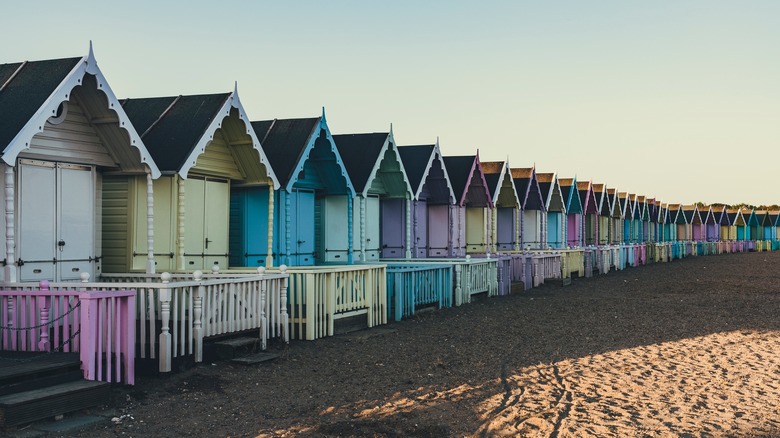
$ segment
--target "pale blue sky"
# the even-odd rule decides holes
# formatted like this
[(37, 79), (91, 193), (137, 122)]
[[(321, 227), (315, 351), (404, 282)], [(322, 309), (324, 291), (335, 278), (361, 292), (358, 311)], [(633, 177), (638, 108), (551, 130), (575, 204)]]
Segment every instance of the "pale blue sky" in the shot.
[(5, 3), (0, 9), (0, 63), (85, 55), (90, 38), (102, 70), (119, 97), (159, 96), (230, 91), (237, 80), (243, 104), (252, 119), (314, 116), (324, 104), (333, 133), (383, 131), (392, 123), (398, 144), (433, 143), (438, 135), (445, 155), (471, 154), (478, 147), (482, 160), (500, 160), (508, 156), (513, 167), (537, 166), (539, 172), (557, 171), (562, 178), (574, 176), (672, 203), (711, 202), (780, 203), (779, 163), (780, 125), (780, 2), (774, 1), (543, 1), (430, 2), (300, 1), (295, 2), (233, 1), (69, 1), (47, 1)]

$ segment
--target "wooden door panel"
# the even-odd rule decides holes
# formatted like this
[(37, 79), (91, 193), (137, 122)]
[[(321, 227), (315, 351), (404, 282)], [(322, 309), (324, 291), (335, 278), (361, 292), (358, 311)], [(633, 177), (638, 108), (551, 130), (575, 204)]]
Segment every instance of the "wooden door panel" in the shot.
[(24, 262), (20, 268), (20, 281), (27, 281), (47, 279), (56, 280), (56, 265), (52, 262), (57, 255), (56, 220), (56, 170), (53, 166), (19, 165), (19, 221), (18, 258)]

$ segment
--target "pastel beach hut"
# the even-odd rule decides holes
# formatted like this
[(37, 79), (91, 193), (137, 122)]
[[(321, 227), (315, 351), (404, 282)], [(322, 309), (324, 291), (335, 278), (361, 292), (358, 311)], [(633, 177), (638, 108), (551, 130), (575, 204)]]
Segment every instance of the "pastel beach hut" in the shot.
[(399, 146), (398, 150), (413, 192), (412, 209), (412, 222), (411, 233), (412, 257), (418, 258), (433, 257), (449, 257), (452, 252), (450, 244), (452, 231), (450, 217), (452, 206), (455, 202), (455, 196), (443, 160), (438, 143), (426, 145)]
[(582, 246), (582, 222), (581, 218), (583, 210), (582, 204), (577, 186), (576, 176), (575, 178), (560, 178), (559, 182), (562, 194), (566, 202), (566, 242), (569, 247), (575, 247)]
[(356, 192), (353, 206), (355, 230), (354, 246), (358, 261), (377, 261), (381, 258), (411, 258), (411, 204), (412, 190), (406, 175), (391, 128), (390, 132), (378, 133), (333, 135), (334, 140)]
[(729, 240), (740, 241), (746, 240), (746, 222), (741, 209), (727, 209), (726, 214), (728, 218), (729, 226)]
[[(248, 264), (230, 258), (230, 233), (231, 189), (240, 185), (253, 186), (267, 198), (277, 182), (258, 140), (253, 131), (236, 91), (230, 93), (123, 99), (122, 105), (163, 173), (163, 177), (154, 182), (154, 234), (153, 253), (157, 271), (189, 271), (228, 267), (231, 261), (242, 267)], [(109, 237), (117, 249), (121, 248), (124, 255), (124, 266), (117, 264), (113, 272), (142, 268), (146, 252), (145, 213), (138, 214), (143, 205), (140, 200), (146, 193), (144, 182), (139, 178), (132, 182), (115, 177), (104, 196), (115, 199), (125, 194), (136, 201), (135, 212), (125, 233)], [(263, 206), (265, 213), (256, 223), (265, 227), (261, 237), (265, 243), (260, 265), (269, 262), (267, 249), (269, 216), (266, 202)], [(125, 234), (129, 234), (124, 247), (120, 243)], [(116, 210), (117, 215), (126, 214)]]
[(324, 113), (318, 117), (291, 119), (277, 119), (252, 122), (252, 126), (279, 181), (279, 189), (275, 193), (273, 248), (279, 263), (291, 266), (305, 266), (329, 264), (353, 264), (353, 201), (355, 191), (329, 129)]
[(719, 233), (719, 239), (722, 241), (727, 241), (731, 240), (731, 234), (729, 216), (727, 212), (728, 208), (724, 205), (719, 205), (713, 208), (714, 214), (717, 220), (718, 225), (720, 230)]
[(453, 250), (452, 257), (465, 257), (466, 253), (486, 253), (488, 249), (489, 214), (493, 204), (480, 163), (478, 151), (476, 155), (458, 156), (445, 156), (443, 160), (451, 182), (456, 201), (453, 207), (453, 215), (451, 216), (453, 231), (451, 247)]
[(631, 243), (637, 244), (641, 242), (641, 237), (643, 232), (642, 229), (643, 224), (641, 219), (643, 204), (640, 200), (640, 196), (636, 194), (629, 194), (629, 204), (631, 220), (630, 222), (631, 234)]
[(746, 235), (745, 240), (759, 240), (761, 237), (760, 227), (761, 227), (760, 221), (755, 209), (751, 209), (747, 210), (743, 210), (743, 214), (746, 218)]
[(776, 219), (772, 217), (772, 212), (768, 210), (761, 210), (756, 214), (758, 215), (761, 229), (760, 230), (760, 239), (766, 241), (775, 240), (776, 237), (774, 224)]
[(701, 215), (705, 231), (705, 235), (704, 237), (707, 242), (715, 242), (719, 240), (720, 232), (720, 227), (717, 220), (715, 213), (712, 206), (706, 206), (701, 208), (700, 209), (700, 215)]
[(598, 220), (599, 206), (593, 190), (593, 186), (591, 181), (577, 182), (577, 187), (583, 206), (582, 222), (583, 240), (585, 245), (594, 245), (598, 243)]
[(537, 178), (535, 168), (511, 168), (512, 178), (516, 188), (521, 204), (522, 215), (521, 222), (521, 245), (523, 249), (544, 249), (546, 245), (544, 215), (544, 211), (545, 205)]
[(688, 239), (697, 242), (706, 240), (706, 231), (702, 217), (699, 208), (697, 204), (687, 204), (682, 207), (685, 218), (689, 225), (688, 230)]
[(633, 213), (629, 194), (626, 192), (619, 192), (617, 199), (617, 207), (620, 211), (622, 234), (622, 243), (627, 244), (631, 242), (632, 235), (631, 224)]
[(491, 227), (491, 252), (504, 251), (518, 251), (520, 244), (520, 202), (512, 178), (508, 161), (496, 161), (492, 162), (481, 162), (483, 173), (494, 204)]
[(556, 173), (537, 173), (537, 177), (542, 195), (545, 200), (547, 243), (548, 248), (561, 249), (566, 247), (566, 237), (565, 233), (566, 221), (566, 209), (565, 202)]
[(770, 221), (774, 228), (771, 232), (773, 243), (772, 249), (775, 250), (780, 249), (778, 246), (778, 237), (779, 233), (778, 233), (780, 226), (780, 210), (771, 210), (769, 213)]
[(646, 211), (643, 219), (645, 222), (645, 232), (646, 232), (644, 241), (647, 242), (652, 243), (656, 242), (657, 230), (656, 223), (657, 225), (657, 207), (655, 198), (646, 198)]
[(622, 214), (618, 197), (618, 191), (614, 188), (607, 188), (605, 201), (608, 205), (610, 214), (609, 229), (609, 243), (614, 245), (622, 243), (623, 238)]
[[(19, 62), (0, 64), (0, 142), (4, 191), (0, 189), (0, 203), (3, 207), (0, 224), (6, 235), (0, 244), (4, 259), (1, 277), (6, 282), (50, 280), (56, 281), (79, 280), (84, 273), (94, 278), (108, 269), (128, 267), (127, 251), (114, 248), (114, 243), (125, 244), (128, 214), (136, 205), (127, 198), (112, 199), (108, 189), (113, 178), (129, 181), (139, 180), (143, 183), (142, 209), (137, 214), (142, 217), (144, 241), (152, 236), (150, 195), (153, 180), (160, 177), (160, 171), (100, 69), (90, 45), (89, 53), (82, 57)], [(154, 269), (145, 250), (139, 264), (140, 269)], [(111, 241), (111, 237), (121, 235), (125, 240)]]
[(607, 199), (607, 189), (605, 184), (592, 184), (593, 192), (596, 199), (598, 222), (598, 236), (597, 245), (605, 245), (609, 244), (610, 238), (610, 218), (611, 212), (609, 203)]

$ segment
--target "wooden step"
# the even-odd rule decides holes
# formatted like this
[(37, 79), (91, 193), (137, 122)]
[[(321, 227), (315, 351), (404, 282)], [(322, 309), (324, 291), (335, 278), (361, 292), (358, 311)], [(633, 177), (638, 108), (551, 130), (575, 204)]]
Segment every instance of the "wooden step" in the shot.
[(261, 352), (246, 356), (232, 359), (231, 362), (244, 365), (252, 365), (260, 363), (277, 359), (279, 356), (278, 354), (265, 352)]
[(67, 353), (45, 354), (35, 353), (37, 354), (15, 354), (11, 356), (4, 354), (0, 357), (0, 396), (8, 394), (36, 389), (51, 385), (83, 379), (79, 354), (75, 353)]
[(7, 395), (0, 397), (0, 427), (18, 425), (75, 411), (99, 405), (108, 401), (110, 384), (106, 382), (80, 380), (28, 391)]
[(214, 348), (217, 355), (220, 359), (227, 360), (253, 353), (256, 351), (261, 342), (259, 338), (245, 337), (237, 337), (221, 340), (213, 343)]

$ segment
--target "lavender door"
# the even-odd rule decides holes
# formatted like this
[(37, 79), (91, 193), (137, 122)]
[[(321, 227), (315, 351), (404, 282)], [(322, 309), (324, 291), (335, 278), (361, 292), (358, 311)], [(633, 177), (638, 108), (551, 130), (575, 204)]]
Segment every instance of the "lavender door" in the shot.
[(514, 249), (515, 229), (516, 220), (515, 219), (515, 208), (507, 207), (500, 207), (495, 210), (497, 215), (496, 221), (497, 235), (496, 245), (498, 250), (504, 250), (506, 251)]
[(405, 216), (405, 200), (401, 199), (389, 199), (381, 201), (381, 257), (396, 258), (404, 257), (405, 253), (405, 241), (406, 237)]
[(579, 219), (580, 215), (576, 214), (567, 215), (567, 239), (568, 245), (573, 246), (577, 246), (580, 244), (579, 225)]
[(429, 257), (448, 257), (450, 225), (449, 224), (449, 205), (428, 205), (428, 253)]
[(412, 204), (414, 205), (413, 222), (413, 233), (412, 238), (413, 246), (416, 248), (413, 254), (414, 257), (423, 258), (427, 257), (428, 251), (428, 207), (426, 201), (416, 201)]

